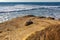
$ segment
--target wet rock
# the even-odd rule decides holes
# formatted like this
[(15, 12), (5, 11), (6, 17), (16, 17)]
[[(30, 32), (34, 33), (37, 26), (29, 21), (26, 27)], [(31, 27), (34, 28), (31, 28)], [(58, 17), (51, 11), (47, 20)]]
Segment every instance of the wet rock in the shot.
[(41, 16), (38, 18), (45, 18), (47, 17)]
[(51, 17), (47, 17), (47, 19), (50, 19), (55, 20), (55, 18)]
[(33, 15), (26, 15), (28, 16), (24, 16), (27, 17), (36, 17)]

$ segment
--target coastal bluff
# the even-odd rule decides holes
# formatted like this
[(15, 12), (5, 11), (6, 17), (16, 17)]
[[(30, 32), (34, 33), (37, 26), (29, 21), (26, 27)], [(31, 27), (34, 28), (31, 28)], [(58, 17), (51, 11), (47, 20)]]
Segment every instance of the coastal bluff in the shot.
[(42, 17), (31, 15), (25, 15), (27, 16), (17, 17), (2, 23), (0, 23), (0, 40), (60, 40), (60, 20), (55, 20), (55, 18), (50, 17), (46, 17), (40, 16)]

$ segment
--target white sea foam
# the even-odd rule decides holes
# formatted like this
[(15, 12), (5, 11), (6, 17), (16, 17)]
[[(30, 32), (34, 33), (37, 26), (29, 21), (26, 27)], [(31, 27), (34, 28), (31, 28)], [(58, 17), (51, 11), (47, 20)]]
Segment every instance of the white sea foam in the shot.
[(13, 11), (24, 10), (32, 9), (37, 8), (53, 8), (51, 9), (59, 7), (57, 6), (45, 6), (33, 5), (16, 5), (14, 6), (5, 6), (1, 7), (0, 5), (0, 12), (6, 12)]
[(40, 7), (39, 6), (35, 6), (31, 5), (33, 6), (25, 5), (16, 5), (14, 6), (8, 6), (0, 7), (0, 9), (1, 7), (0, 12), (6, 12), (13, 11), (22, 10), (26, 10), (36, 8)]

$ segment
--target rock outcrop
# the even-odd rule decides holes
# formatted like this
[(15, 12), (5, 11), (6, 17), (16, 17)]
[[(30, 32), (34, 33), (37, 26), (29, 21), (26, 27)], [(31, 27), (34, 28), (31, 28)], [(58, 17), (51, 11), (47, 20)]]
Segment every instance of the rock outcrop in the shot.
[(48, 17), (50, 18), (42, 17), (38, 17), (31, 15), (27, 15), (29, 16), (18, 17), (11, 20), (7, 21), (3, 23), (0, 23), (0, 40), (60, 40), (60, 21), (58, 20), (53, 19), (55, 18), (52, 18)]

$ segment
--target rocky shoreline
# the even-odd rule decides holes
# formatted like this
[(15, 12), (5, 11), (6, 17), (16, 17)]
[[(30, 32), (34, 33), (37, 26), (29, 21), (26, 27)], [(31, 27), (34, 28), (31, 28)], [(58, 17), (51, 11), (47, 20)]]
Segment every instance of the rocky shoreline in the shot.
[(0, 24), (0, 40), (2, 39), (3, 40), (60, 40), (60, 30), (59, 32), (60, 28), (60, 20), (56, 20), (55, 18), (50, 17), (46, 17), (40, 16), (42, 17), (31, 15), (26, 15), (26, 16), (14, 18), (11, 20), (1, 23)]

